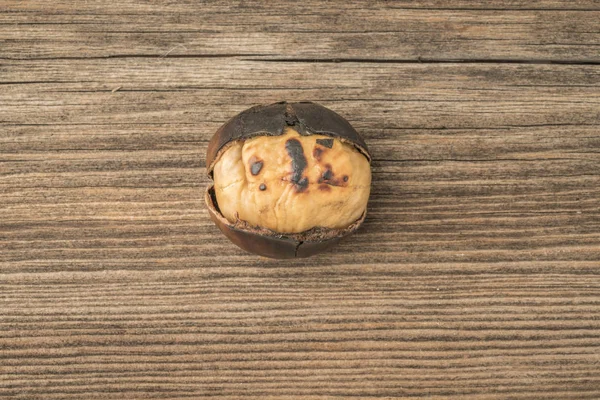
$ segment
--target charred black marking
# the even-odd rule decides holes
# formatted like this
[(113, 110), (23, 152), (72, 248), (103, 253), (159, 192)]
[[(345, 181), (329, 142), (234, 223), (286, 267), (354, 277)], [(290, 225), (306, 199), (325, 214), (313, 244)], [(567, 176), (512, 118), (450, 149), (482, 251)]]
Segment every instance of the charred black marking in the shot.
[(289, 139), (286, 143), (285, 147), (292, 161), (292, 172), (291, 181), (296, 185), (299, 192), (305, 190), (308, 186), (308, 179), (302, 176), (304, 171), (307, 166), (307, 161), (301, 143), (296, 139)]
[(333, 139), (318, 139), (317, 138), (316, 143), (331, 149), (333, 146)]
[(252, 163), (250, 168), (251, 172), (251, 174), (255, 176), (259, 174), (263, 166), (263, 162), (261, 161), (257, 161)]
[(321, 159), (321, 156), (323, 152), (323, 149), (319, 148), (320, 147), (315, 147), (313, 150), (313, 157), (318, 161), (322, 160)]
[[(341, 187), (345, 186), (341, 181), (346, 182), (350, 179), (346, 174), (341, 178), (336, 178), (334, 173), (330, 164), (325, 164), (325, 170), (319, 178), (318, 181), (319, 184), (325, 184), (331, 186)], [(319, 189), (324, 190), (321, 186)]]
[(261, 191), (265, 191), (267, 188), (265, 184), (263, 183), (261, 184), (260, 184), (259, 188)]
[(298, 190), (296, 191), (301, 192), (307, 189), (308, 185), (309, 182), (307, 177), (303, 177), (297, 184)]
[(324, 182), (328, 184), (331, 184), (333, 180), (334, 174), (333, 172), (330, 164), (326, 164), (325, 166), (325, 170), (322, 174), (318, 181), (318, 183), (320, 183)]

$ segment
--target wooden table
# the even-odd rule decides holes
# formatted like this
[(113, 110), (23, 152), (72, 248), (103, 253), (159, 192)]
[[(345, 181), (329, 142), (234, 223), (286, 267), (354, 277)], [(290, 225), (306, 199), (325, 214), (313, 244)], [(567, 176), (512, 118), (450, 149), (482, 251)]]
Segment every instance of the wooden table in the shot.
[[(516, 1), (483, 2), (422, 0), (413, 2), (299, 2), (95, 1), (0, 0), (0, 399), (100, 399), (277, 398), (578, 399), (600, 399), (600, 1)], [(367, 221), (355, 236), (320, 257), (284, 262), (250, 256), (229, 243), (210, 220), (203, 201), (206, 142), (225, 120), (249, 106), (283, 100), (314, 100), (344, 115), (365, 138), (373, 153), (373, 185)]]

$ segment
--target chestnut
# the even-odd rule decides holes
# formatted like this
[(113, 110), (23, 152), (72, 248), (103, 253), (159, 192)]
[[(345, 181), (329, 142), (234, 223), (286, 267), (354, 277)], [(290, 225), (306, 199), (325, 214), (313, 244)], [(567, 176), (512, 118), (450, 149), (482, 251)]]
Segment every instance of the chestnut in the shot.
[(232, 118), (217, 130), (208, 145), (206, 160), (207, 173), (214, 183), (207, 188), (205, 198), (211, 218), (225, 235), (234, 243), (245, 250), (265, 257), (278, 258), (308, 257), (324, 250), (355, 231), (365, 219), (371, 181), (370, 154), (363, 140), (349, 122), (331, 110), (312, 102), (280, 103), (251, 107)]

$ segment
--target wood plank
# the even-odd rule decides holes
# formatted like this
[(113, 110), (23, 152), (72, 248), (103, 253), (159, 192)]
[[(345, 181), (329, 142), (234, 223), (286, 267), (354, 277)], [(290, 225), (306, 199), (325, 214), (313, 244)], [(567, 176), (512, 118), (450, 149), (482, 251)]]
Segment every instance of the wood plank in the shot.
[(292, 396), (416, 396), (424, 393), (442, 398), (458, 394), (479, 398), (491, 392), (518, 398), (545, 396), (534, 392), (536, 387), (553, 388), (563, 398), (593, 398), (597, 393), (597, 373), (593, 360), (598, 342), (598, 287), (593, 275), (538, 275), (522, 276), (518, 274), (437, 276), (432, 279), (408, 275), (396, 265), (386, 271), (354, 273), (342, 266), (324, 273), (308, 268), (255, 269), (261, 274), (250, 277), (238, 267), (222, 275), (207, 275), (203, 268), (179, 271), (54, 274), (44, 284), (31, 274), (12, 276), (2, 286), (2, 293), (7, 296), (2, 324), (8, 327), (0, 339), (3, 360), (0, 370), (11, 385), (0, 386), (0, 393), (7, 396), (65, 398), (85, 395), (116, 398), (155, 396), (165, 397), (218, 395)]
[(509, 1), (492, 2), (475, 6), (469, 2), (426, 1), (418, 2), (346, 2), (342, 5), (318, 1), (288, 2), (155, 2), (123, 1), (116, 7), (100, 6), (96, 3), (54, 1), (51, 8), (43, 1), (5, 1), (0, 16), (1, 59), (93, 58), (114, 57), (194, 57), (235, 56), (252, 58), (326, 60), (365, 59), (371, 60), (422, 61), (468, 60), (600, 63), (598, 44), (600, 40), (600, 3), (596, 1), (563, 2), (547, 1), (521, 3)]
[[(53, 2), (0, 0), (0, 399), (184, 399), (204, 397), (330, 399), (342, 397), (456, 399), (596, 399), (600, 397), (600, 73), (598, 51), (600, 4), (597, 0), (472, 3), (465, 1), (302, 3), (222, 2)], [(284, 262), (253, 257), (231, 245), (211, 222), (203, 204), (205, 148), (213, 132), (229, 117), (252, 105), (282, 100), (316, 100), (345, 116), (363, 135), (373, 154), (373, 189), (366, 223), (355, 235), (320, 257)]]
[[(6, 133), (2, 138), (2, 231), (6, 240), (0, 260), (6, 262), (6, 272), (78, 270), (94, 260), (96, 269), (159, 268), (173, 261), (185, 266), (202, 265), (222, 251), (235, 255), (234, 264), (258, 262), (225, 242), (208, 219), (202, 207), (202, 190), (208, 183), (203, 171), (206, 143), (223, 120), (251, 104), (285, 99), (302, 99), (306, 95), (342, 113), (363, 133), (373, 152), (375, 179), (369, 217), (363, 233), (324, 257), (339, 264), (374, 262), (438, 263), (515, 262), (542, 266), (553, 260), (589, 262), (598, 261), (598, 173), (600, 169), (598, 126), (598, 69), (593, 66), (418, 64), (411, 65), (282, 63), (275, 74), (268, 62), (185, 59), (148, 64), (140, 60), (55, 60), (44, 63), (12, 61), (5, 77), (13, 81), (40, 82), (43, 77), (54, 83), (4, 84), (1, 115)], [(168, 227), (173, 236), (166, 243), (160, 232)], [(114, 94), (110, 87), (123, 86)]]

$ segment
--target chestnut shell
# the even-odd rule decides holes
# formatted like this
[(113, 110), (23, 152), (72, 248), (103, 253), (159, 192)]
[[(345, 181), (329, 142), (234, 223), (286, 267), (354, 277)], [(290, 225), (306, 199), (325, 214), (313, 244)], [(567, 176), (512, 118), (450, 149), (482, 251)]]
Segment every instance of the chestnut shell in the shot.
[[(278, 136), (284, 134), (285, 127), (292, 127), (302, 135), (318, 134), (333, 137), (352, 145), (370, 161), (371, 158), (366, 144), (349, 122), (335, 112), (315, 103), (309, 102), (299, 102), (295, 103), (280, 102), (268, 105), (261, 105), (250, 108), (233, 117), (217, 130), (208, 145), (206, 160), (207, 172), (211, 179), (214, 165), (219, 158), (221, 150), (225, 150), (228, 143), (257, 136)], [(282, 234), (262, 228), (240, 228), (229, 222), (220, 212), (214, 192), (214, 186), (210, 185), (207, 189), (205, 199), (211, 218), (223, 233), (235, 244), (246, 251), (270, 258), (284, 259), (308, 257), (321, 252), (337, 243), (341, 238), (354, 232), (364, 220), (366, 212), (348, 228), (339, 230), (327, 229), (327, 234), (322, 234), (323, 229), (314, 229), (296, 234)]]
[(366, 215), (366, 212), (354, 223), (349, 227), (341, 231), (335, 236), (324, 239), (309, 240), (310, 234), (304, 234), (284, 235), (273, 232), (264, 232), (267, 230), (250, 230), (238, 229), (225, 218), (220, 212), (217, 204), (213, 185), (206, 190), (205, 199), (211, 219), (230, 240), (239, 247), (249, 252), (266, 257), (279, 259), (302, 258), (311, 256), (321, 252), (336, 244), (342, 238), (354, 232), (362, 223)]

